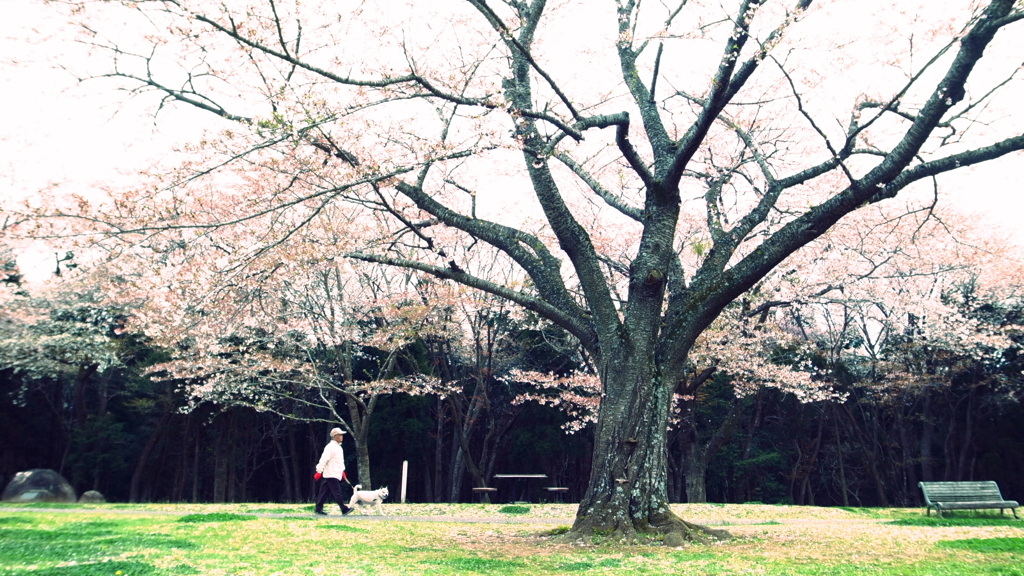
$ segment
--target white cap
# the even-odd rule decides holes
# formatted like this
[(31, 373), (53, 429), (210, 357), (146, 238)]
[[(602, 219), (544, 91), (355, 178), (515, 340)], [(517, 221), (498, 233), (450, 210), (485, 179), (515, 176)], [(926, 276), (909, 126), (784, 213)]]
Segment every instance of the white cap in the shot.
[(335, 427), (337, 428), (333, 428), (330, 432), (330, 436), (333, 437), (333, 436), (341, 434), (342, 435), (346, 433), (340, 428)]

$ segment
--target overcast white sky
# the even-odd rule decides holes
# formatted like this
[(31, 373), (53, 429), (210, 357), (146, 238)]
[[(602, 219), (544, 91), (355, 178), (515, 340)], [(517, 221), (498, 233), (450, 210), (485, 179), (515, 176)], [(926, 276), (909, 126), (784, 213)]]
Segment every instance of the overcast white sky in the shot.
[[(131, 171), (144, 166), (178, 144), (201, 134), (200, 119), (209, 120), (209, 115), (187, 110), (169, 111), (157, 126), (146, 110), (154, 104), (150, 98), (122, 105), (123, 96), (111, 91), (111, 84), (98, 81), (79, 85), (70, 74), (52, 66), (57, 55), (70, 49), (65, 34), (60, 31), (61, 21), (50, 16), (38, 0), (3, 0), (3, 17), (0, 23), (0, 74), (5, 86), (0, 95), (3, 122), (0, 126), (0, 172), (4, 200), (29, 197), (52, 182), (73, 189), (87, 189), (98, 183), (114, 183), (129, 179)], [(1024, 208), (1024, 161), (1018, 153), (972, 172), (964, 172), (946, 179), (944, 187), (949, 199), (963, 210), (975, 214), (986, 226), (1001, 229), (1024, 247), (1024, 226), (1019, 225)], [(50, 269), (49, 260), (43, 267)]]

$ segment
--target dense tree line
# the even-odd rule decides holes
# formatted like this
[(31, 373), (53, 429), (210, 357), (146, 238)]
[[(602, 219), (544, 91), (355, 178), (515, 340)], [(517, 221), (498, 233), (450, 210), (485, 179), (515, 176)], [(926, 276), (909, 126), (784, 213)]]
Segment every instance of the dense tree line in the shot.
[[(734, 421), (734, 430), (709, 461), (707, 472), (707, 501), (866, 506), (913, 506), (921, 503), (917, 480), (995, 479), (1009, 497), (1020, 498), (1024, 491), (1024, 432), (1018, 424), (1024, 416), (1020, 401), (1008, 401), (1004, 393), (965, 374), (952, 386), (876, 397), (868, 387), (856, 388), (847, 402), (802, 404), (774, 389), (738, 401), (732, 397), (728, 386), (717, 383), (708, 389), (708, 401), (693, 417), (708, 422), (724, 417)], [(172, 390), (139, 390), (120, 392), (100, 415), (99, 382), (94, 382), (87, 398), (86, 426), (77, 428), (69, 383), (55, 376), (13, 402), (23, 384), (9, 369), (0, 372), (2, 455), (2, 479), (6, 484), (18, 470), (53, 467), (67, 477), (79, 492), (95, 488), (114, 501), (230, 502), (246, 501), (309, 502), (312, 492), (311, 470), (325, 442), (325, 425), (296, 422), (246, 408), (205, 407), (187, 414), (176, 411), (183, 406)], [(409, 461), (409, 502), (473, 501), (468, 483), (451, 499), (452, 424), (442, 401), (436, 397), (398, 394), (382, 400), (371, 429), (370, 442), (376, 485), (399, 486), (402, 460)], [(518, 415), (497, 455), (494, 469), (498, 472), (546, 472), (554, 485), (568, 486), (573, 500), (582, 493), (588, 472), (589, 428), (569, 436), (561, 427), (566, 418), (554, 408), (530, 405)], [(670, 496), (674, 502), (686, 502), (683, 432), (675, 429), (670, 446)], [(119, 388), (140, 376), (126, 372), (112, 377), (104, 385)]]

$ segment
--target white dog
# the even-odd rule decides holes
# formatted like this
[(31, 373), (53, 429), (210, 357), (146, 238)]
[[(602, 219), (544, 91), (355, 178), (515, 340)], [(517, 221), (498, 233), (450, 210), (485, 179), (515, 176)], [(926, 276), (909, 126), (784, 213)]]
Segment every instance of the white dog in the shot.
[(348, 504), (348, 508), (354, 508), (358, 505), (359, 507), (374, 505), (381, 516), (385, 515), (382, 508), (382, 501), (389, 497), (389, 492), (386, 486), (377, 490), (367, 491), (361, 490), (361, 485), (357, 484), (354, 488), (354, 492)]

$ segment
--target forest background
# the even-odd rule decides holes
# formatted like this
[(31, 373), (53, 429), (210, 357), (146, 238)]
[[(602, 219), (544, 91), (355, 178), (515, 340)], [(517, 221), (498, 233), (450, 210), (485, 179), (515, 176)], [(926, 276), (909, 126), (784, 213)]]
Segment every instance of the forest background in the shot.
[[(273, 260), (241, 281), (220, 284), (216, 300), (171, 291), (145, 303), (123, 278), (145, 274), (152, 260), (117, 268), (72, 244), (58, 245), (47, 285), (27, 284), (14, 256), (27, 245), (7, 216), (1, 386), (10, 403), (3, 407), (3, 480), (22, 468), (58, 468), (81, 490), (96, 489), (119, 501), (181, 501), (308, 500), (313, 485), (309, 474), (329, 427), (343, 421), (350, 431), (352, 467), (364, 483), (396, 485), (401, 460), (411, 462), (410, 501), (466, 501), (472, 486), (492, 485), (495, 472), (542, 472), (577, 500), (586, 490), (599, 388), (587, 352), (556, 323), (449, 283), (330, 260), (289, 262), (284, 280)], [(932, 202), (926, 200), (871, 206), (799, 252), (724, 309), (690, 353), (690, 375), (674, 394), (668, 439), (668, 490), (671, 501), (751, 501), (854, 505), (917, 504), (917, 480), (995, 479), (1010, 498), (1021, 494), (1020, 431), (1019, 298), (1020, 274), (1018, 250), (945, 205)], [(184, 285), (204, 286), (206, 269), (230, 270), (238, 263), (212, 258), (162, 269)], [(260, 137), (278, 138), (290, 121), (276, 114), (252, 123)], [(354, 158), (330, 141), (313, 138), (304, 143), (356, 168)], [(708, 239), (687, 238), (679, 250), (697, 261), (710, 255)], [(506, 262), (484, 257), (460, 265), (500, 277)], [(268, 182), (238, 172), (233, 183), (249, 192)], [(170, 255), (176, 242), (163, 238), (145, 247)], [(217, 141), (206, 141), (191, 152), (219, 153)], [(389, 206), (410, 231), (423, 230)], [(614, 236), (594, 237), (618, 251)], [(468, 258), (473, 244), (463, 244), (457, 255)], [(352, 218), (347, 237), (365, 223)], [(94, 218), (96, 207), (83, 206), (81, 214)], [(586, 172), (559, 158), (586, 181)], [(742, 162), (723, 172), (738, 175)], [(1017, 87), (1012, 73), (1002, 86)], [(609, 261), (610, 276), (623, 273)]]

